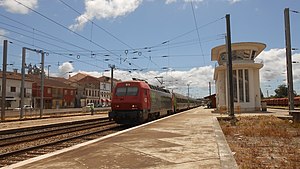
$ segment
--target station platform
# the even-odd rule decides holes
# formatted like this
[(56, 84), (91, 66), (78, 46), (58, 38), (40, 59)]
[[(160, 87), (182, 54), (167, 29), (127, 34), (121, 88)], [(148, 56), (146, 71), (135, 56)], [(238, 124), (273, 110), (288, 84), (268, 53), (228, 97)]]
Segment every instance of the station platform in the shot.
[(109, 169), (118, 168), (133, 168), (158, 169), (162, 168), (167, 169), (172, 169), (176, 168), (180, 169), (201, 168), (231, 169), (238, 168), (234, 158), (216, 118), (212, 113), (210, 109), (204, 109), (203, 107), (190, 110), (170, 116), (135, 127), (97, 139), (93, 140), (68, 148), (34, 158), (6, 167), (7, 168), (38, 169), (70, 168), (74, 169), (99, 168)]

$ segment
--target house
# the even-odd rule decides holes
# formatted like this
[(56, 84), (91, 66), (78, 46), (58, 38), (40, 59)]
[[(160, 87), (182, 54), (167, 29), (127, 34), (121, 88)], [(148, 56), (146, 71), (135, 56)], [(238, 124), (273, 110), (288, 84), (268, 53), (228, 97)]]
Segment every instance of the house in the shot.
[(203, 98), (207, 101), (207, 106), (209, 106), (209, 108), (216, 108), (216, 94), (214, 94), (210, 95)]
[[(16, 70), (15, 68), (13, 72), (6, 72), (6, 108), (8, 109), (12, 109), (20, 107), (21, 103), (21, 82), (22, 78), (21, 74), (17, 72), (17, 68)], [(24, 105), (32, 105), (32, 99), (31, 101), (32, 93), (32, 87), (33, 81), (29, 79), (25, 79), (24, 88)], [(0, 75), (0, 91), (1, 99), (3, 98), (2, 95), (2, 81), (3, 73), (1, 70)], [(2, 104), (2, 100), (0, 103), (1, 104)]]
[[(232, 43), (232, 66), (234, 102), (234, 106), (235, 110), (245, 112), (260, 110), (261, 104), (260, 84), (259, 71), (263, 66), (263, 62), (256, 62), (254, 59), (265, 49), (266, 45), (262, 43), (254, 42), (242, 42), (238, 43)], [(216, 47), (211, 50), (211, 61), (218, 61), (218, 66), (215, 67), (214, 74), (214, 78), (216, 85), (216, 111), (223, 112), (228, 111), (228, 106), (229, 102), (228, 97), (228, 84), (227, 61), (227, 50), (226, 45), (222, 45)]]
[[(94, 105), (99, 106), (108, 106), (111, 98), (111, 89), (110, 78), (108, 77), (103, 76), (98, 78), (82, 73), (77, 73), (76, 75), (69, 77), (68, 82), (73, 87), (77, 88), (76, 97), (76, 104), (75, 102), (76, 107), (81, 107), (85, 106), (89, 103), (94, 103)], [(115, 83), (119, 80), (114, 79), (114, 83)]]
[[(67, 84), (66, 83), (67, 80), (63, 78), (59, 77), (50, 77), (44, 79), (43, 105), (45, 109), (64, 108), (71, 108), (75, 107), (76, 88), (73, 87)], [(33, 81), (32, 88), (32, 99), (33, 107), (38, 108), (40, 107), (41, 95), (41, 79), (39, 75), (32, 74), (28, 74), (25, 76)]]

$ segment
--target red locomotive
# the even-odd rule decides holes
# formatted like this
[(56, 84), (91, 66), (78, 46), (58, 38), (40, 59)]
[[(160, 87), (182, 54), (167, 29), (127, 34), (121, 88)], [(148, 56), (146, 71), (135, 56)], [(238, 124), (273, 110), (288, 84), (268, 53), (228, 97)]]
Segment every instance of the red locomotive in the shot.
[(171, 94), (170, 91), (156, 86), (151, 85), (144, 81), (138, 80), (129, 81), (121, 82), (117, 83), (113, 95), (111, 105), (111, 112), (109, 112), (109, 118), (112, 119), (118, 123), (125, 124), (137, 124), (142, 123), (146, 121), (154, 119), (183, 110), (197, 106), (198, 104), (197, 100), (189, 98), (185, 96), (178, 94)]

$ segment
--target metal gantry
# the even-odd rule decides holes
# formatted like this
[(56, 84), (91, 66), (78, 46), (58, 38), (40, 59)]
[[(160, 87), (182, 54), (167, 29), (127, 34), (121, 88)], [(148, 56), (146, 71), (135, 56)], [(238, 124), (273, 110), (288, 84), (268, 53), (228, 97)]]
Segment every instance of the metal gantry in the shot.
[(43, 114), (43, 108), (44, 90), (44, 58), (45, 52), (42, 50), (33, 49), (25, 47), (23, 47), (22, 50), (22, 67), (21, 71), (22, 75), (21, 88), (21, 93), (20, 91), (21, 96), (20, 113), (20, 119), (24, 118), (24, 94), (25, 76), (25, 66), (26, 68), (25, 62), (26, 54), (26, 50), (29, 50), (38, 53), (42, 54), (41, 55), (41, 84), (40, 101), (40, 118), (42, 118)]

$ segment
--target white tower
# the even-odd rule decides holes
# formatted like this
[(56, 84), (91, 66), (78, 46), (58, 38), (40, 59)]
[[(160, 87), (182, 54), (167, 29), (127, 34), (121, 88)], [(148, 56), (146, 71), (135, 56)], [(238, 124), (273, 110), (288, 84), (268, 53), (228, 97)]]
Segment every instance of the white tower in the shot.
[[(239, 43), (232, 43), (232, 55), (233, 81), (234, 99), (234, 103), (235, 111), (240, 112), (238, 111), (247, 112), (260, 110), (261, 104), (260, 84), (259, 71), (263, 66), (263, 62), (255, 62), (254, 59), (265, 49), (266, 45), (262, 43), (252, 42), (243, 42)], [(216, 85), (216, 101), (217, 111), (222, 112), (226, 112), (228, 107), (228, 100), (227, 69), (227, 59), (226, 45), (222, 45), (216, 47), (211, 50), (211, 61), (217, 61), (218, 65), (215, 69), (214, 74), (214, 78)]]

